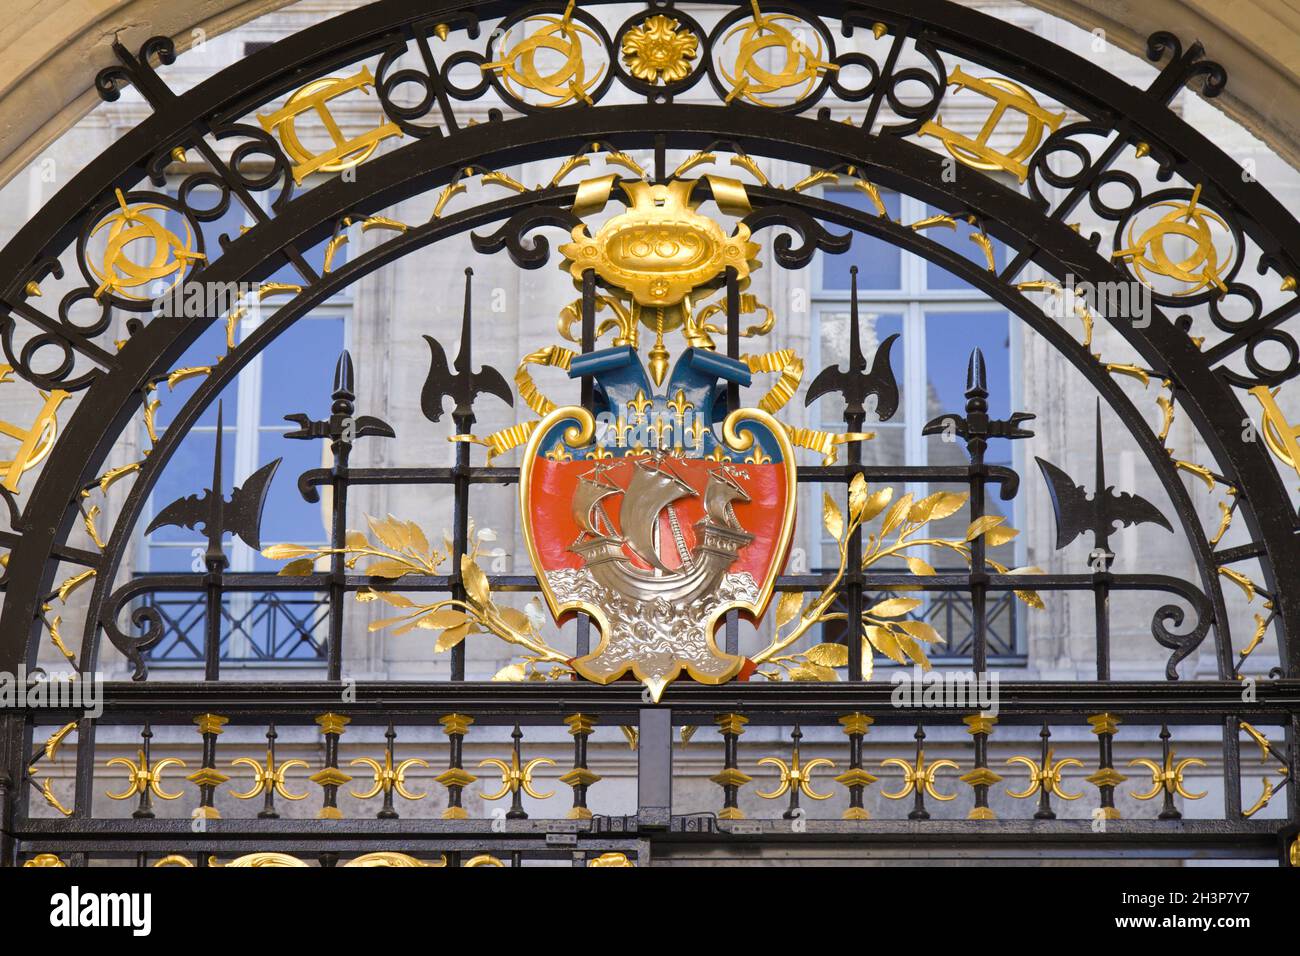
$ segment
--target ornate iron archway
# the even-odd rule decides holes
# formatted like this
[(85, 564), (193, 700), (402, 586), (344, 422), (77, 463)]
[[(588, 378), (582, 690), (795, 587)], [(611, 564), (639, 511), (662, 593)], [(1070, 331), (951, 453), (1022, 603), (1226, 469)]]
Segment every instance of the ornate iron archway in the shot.
[[(1223, 727), (1224, 818), (1174, 822), (1176, 781), (1157, 766), (1165, 820), (1114, 820), (1099, 841), (1085, 821), (989, 821), (988, 721), (972, 710), (936, 711), (921, 723), (969, 728), (976, 810), (971, 821), (847, 821), (813, 830), (813, 838), (866, 842), (911, 839), (1224, 847), (1287, 856), (1299, 818), (1295, 781), (1300, 633), (1296, 515), (1274, 457), (1291, 469), (1297, 442), (1271, 392), (1300, 371), (1300, 352), (1284, 324), (1295, 314), (1300, 226), (1263, 188), (1167, 106), (1187, 85), (1212, 98), (1227, 79), (1203, 51), (1162, 33), (1149, 43), (1159, 76), (1142, 92), (1047, 42), (951, 4), (739, 4), (706, 28), (686, 4), (655, 4), (614, 25), (603, 4), (453, 4), (432, 12), (407, 2), (379, 2), (274, 44), (180, 96), (157, 73), (175, 58), (166, 39), (153, 39), (98, 79), (106, 99), (132, 84), (154, 112), (75, 178), (17, 234), (4, 252), (2, 345), (12, 373), (48, 396), (7, 470), (0, 670), (17, 675), (51, 639), (82, 672), (95, 671), (104, 636), (134, 664), (137, 681), (108, 685), (104, 716), (76, 721), (74, 708), (4, 712), (6, 863), (43, 852), (94, 859), (130, 853), (367, 853), (546, 855), (561, 846), (648, 860), (653, 839), (794, 839), (772, 827), (736, 833), (736, 743), (745, 722), (842, 725), (849, 738), (851, 808), (862, 809), (861, 741), (871, 723), (917, 723), (889, 705), (890, 688), (862, 679), (872, 652), (912, 656), (888, 620), (867, 622), (889, 633), (799, 662), (814, 679), (843, 668), (846, 682), (734, 683), (739, 663), (715, 683), (653, 680), (653, 694), (579, 667), (577, 684), (464, 682), (464, 646), (454, 646), (451, 681), (358, 684), (354, 701), (339, 705), (345, 598), (443, 591), (481, 627), (523, 646), (531, 662), (567, 666), (593, 651), (585, 616), (571, 658), (529, 638), (533, 624), (490, 623), (494, 592), (538, 589), (538, 576), (479, 575), (467, 533), (473, 486), (519, 481), (520, 469), (473, 465), (464, 439), (451, 468), (349, 469), (352, 442), (387, 429), (357, 417), (349, 367), (342, 361), (329, 421), (303, 421), (302, 437), (330, 443), (336, 465), (298, 478), (305, 496), (332, 489), (332, 549), (272, 552), (330, 564), (288, 576), (229, 573), (219, 547), (223, 532), (256, 532), (256, 509), (217, 493), (194, 507), (212, 541), (203, 571), (115, 584), (128, 542), (159, 475), (198, 416), (266, 344), (334, 291), (418, 248), (473, 230), (479, 251), (505, 251), (524, 269), (559, 261), (538, 229), (561, 226), (581, 246), (585, 219), (610, 202), (638, 207), (633, 184), (678, 185), (676, 215), (709, 200), (747, 236), (783, 226), (771, 247), (786, 269), (849, 247), (841, 229), (881, 238), (939, 264), (1020, 317), (1080, 370), (1131, 434), (1168, 496), (1195, 560), (1199, 580), (1113, 573), (1105, 557), (1086, 574), (1044, 574), (990, 565), (982, 539), (986, 486), (1013, 498), (1020, 476), (983, 462), (988, 442), (1023, 438), (1022, 420), (990, 421), (979, 361), (973, 358), (965, 408), (948, 415), (970, 454), (969, 468), (863, 467), (864, 394), (882, 385), (858, 352), (829, 380), (848, 402), (842, 435), (764, 425), (768, 438), (823, 451), (826, 463), (798, 467), (798, 480), (839, 485), (844, 498), (827, 524), (843, 545), (841, 575), (780, 574), (778, 622), (797, 630), (834, 599), (857, 621), (870, 591), (906, 588), (969, 593), (974, 611), (973, 669), (986, 669), (984, 606), (990, 593), (1086, 590), (1096, 596), (1097, 681), (1089, 684), (1003, 683), (1002, 721), (1049, 726), (1089, 721), (1101, 744), (1095, 783), (1104, 817), (1114, 817), (1111, 743), (1121, 718), (1140, 727), (1200, 723)], [(210, 817), (221, 723), (319, 723), (326, 745), (321, 815), (337, 816), (337, 743), (348, 721), (426, 725), (440, 719), (449, 739), (448, 818), (441, 821), (217, 821), (195, 835), (186, 821), (146, 821), (150, 788), (137, 786), (142, 820), (97, 819), (91, 809), (97, 726), (200, 725), (204, 767), (191, 778)], [(551, 820), (516, 824), (503, 835), (457, 812), (467, 780), (459, 749), (471, 723), (561, 724), (574, 734), (574, 809), (585, 809), (586, 741), (593, 721), (639, 727), (640, 803), (635, 817), (579, 822), (564, 844)], [(272, 589), (329, 595), (327, 679), (283, 685), (220, 680), (221, 595)], [(966, 484), (971, 528), (963, 573), (872, 571), (859, 523), (873, 517), (856, 475), (873, 486), (921, 479)], [(353, 573), (359, 552), (346, 533), (346, 489), (358, 483), (433, 483), (454, 497), (456, 531), (445, 569), (425, 556), (396, 575)], [(701, 427), (722, 433), (752, 373), (789, 373), (795, 384), (763, 397), (762, 412), (779, 410), (799, 382), (791, 361), (741, 355), (744, 254), (699, 275), (686, 292), (721, 293), (714, 330), (688, 307), (670, 324), (733, 373), (705, 390), (717, 407)], [(300, 279), (260, 286), (284, 304), (210, 369), (176, 369), (187, 347), (230, 311), (157, 322), (147, 282), (263, 283), (287, 263)], [(576, 372), (581, 410), (617, 412), (616, 387), (595, 364), (598, 307), (629, 312), (614, 346), (636, 350), (639, 301), (608, 267), (565, 248), (581, 290), (573, 345), (544, 360)], [(151, 683), (143, 653), (158, 636), (156, 612), (132, 602), (169, 589), (206, 594), (205, 681)], [(727, 746), (718, 819), (682, 819), (671, 814), (671, 729), (717, 721)], [(1165, 683), (1110, 680), (1107, 596), (1118, 589), (1164, 593), (1151, 634), (1171, 651)], [(374, 88), (387, 121), (357, 138), (330, 127), (334, 148), (315, 153), (296, 137), (294, 118), (362, 88)], [(1157, 307), (1146, 324), (1083, 310), (1083, 337), (1043, 311), (1043, 298), (1141, 281)], [(107, 452), (133, 420), (150, 427), (155, 389), (176, 374), (202, 374), (202, 384), (141, 461), (105, 471)], [(1106, 496), (1104, 478), (1091, 499), (1055, 482), (1058, 523), (1091, 534), (1103, 556), (1112, 522), (1156, 519)], [(1286, 820), (1258, 820), (1242, 807), (1240, 736), (1253, 735), (1285, 785)], [(462, 358), (430, 377), (437, 409), (450, 396), (458, 437), (469, 437), (477, 395), (505, 384), (480, 372), (467, 343)], [(73, 731), (77, 734), (76, 795), (55, 820), (27, 814), (30, 789)], [(93, 524), (92, 498), (123, 478), (133, 483), (111, 531), (94, 552), (68, 543), (73, 527)], [(944, 127), (939, 108), (961, 89), (987, 99), (992, 125), (975, 141)], [(521, 384), (519, 395), (544, 422), (483, 439), (497, 453), (575, 423)], [(1241, 666), (1268, 631), (1276, 638), (1280, 663), (1245, 706)], [(1251, 639), (1233, 642), (1224, 581), (1267, 604)], [(239, 203), (257, 222), (216, 250), (205, 250), (200, 226)], [(931, 220), (903, 224), (885, 214), (880, 187), (918, 197), (941, 211)], [(1162, 381), (1162, 427), (1154, 428), (1115, 376)], [(1166, 442), (1175, 412), (1194, 425), (1214, 461), (1181, 460)], [(1177, 681), (1177, 665), (1212, 635), (1218, 681)], [(333, 256), (356, 221), (393, 237), (332, 269)], [(58, 609), (81, 587), (90, 600), (78, 651), (59, 630)], [(429, 222), (401, 223), (383, 215), (394, 202), (426, 192), (440, 197)], [(1185, 474), (1225, 493), (1218, 528), (1204, 528)], [(1105, 318), (1137, 357), (1113, 360), (1093, 352), (1091, 326)], [(542, 159), (557, 162), (551, 184), (530, 189), (497, 170)], [(1110, 248), (1070, 227), (1069, 215), (1082, 204), (1114, 226)], [(764, 159), (809, 163), (814, 174), (786, 188), (767, 181)], [(1010, 152), (995, 150), (988, 135), (1008, 112), (1025, 122), (1024, 140)], [(872, 196), (874, 214), (810, 191), (833, 180)], [(974, 228), (970, 257), (929, 236), (960, 221)], [(461, 186), (472, 178), (504, 189), (503, 198), (461, 207)], [(1132, 153), (1166, 186), (1151, 192), (1115, 162)], [(158, 254), (143, 268), (122, 255), (124, 244), (146, 232)], [(40, 306), (41, 286), (81, 273), (54, 311)], [(496, 104), (485, 123), (463, 124), (457, 105), (490, 97)], [(200, 156), (174, 196), (161, 188), (170, 163)], [(1179, 263), (1157, 248), (1169, 234), (1191, 241), (1194, 255)], [(33, 758), (34, 728), (54, 715), (62, 727)], [(1257, 418), (1243, 391), (1263, 410), (1262, 441), (1242, 441), (1243, 424)], [(612, 172), (577, 182), (576, 169), (598, 152)], [(1037, 103), (1046, 96), (1083, 117), (1069, 124)], [(715, 651), (738, 655), (734, 613)], [(1247, 543), (1218, 547), (1234, 520), (1246, 527)], [(114, 310), (128, 314), (125, 339), (112, 342)], [(523, 770), (503, 767), (519, 808)], [(701, 174), (723, 155), (739, 175)], [(987, 250), (996, 239), (1014, 252), (1002, 267)], [(654, 168), (641, 169), (630, 150), (650, 150)], [(997, 83), (971, 75), (962, 63), (999, 74)], [(543, 49), (562, 56), (555, 70), (539, 65)], [(327, 242), (324, 269), (304, 253)], [(341, 173), (301, 189), (319, 171)], [(1022, 194), (992, 172), (1026, 184)]]

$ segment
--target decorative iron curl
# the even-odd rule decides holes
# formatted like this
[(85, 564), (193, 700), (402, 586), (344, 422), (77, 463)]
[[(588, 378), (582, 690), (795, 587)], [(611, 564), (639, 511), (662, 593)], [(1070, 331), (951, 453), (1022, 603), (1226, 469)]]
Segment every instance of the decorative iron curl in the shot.
[[(919, 67), (911, 67), (889, 74), (883, 95), (894, 113), (910, 122), (882, 126), (879, 133), (900, 137), (911, 136), (935, 116), (947, 92), (948, 72), (940, 53), (926, 40), (916, 40), (913, 49), (929, 62), (933, 74)], [(929, 91), (929, 98), (923, 103), (909, 105), (899, 98), (898, 87), (907, 82), (918, 82)]]
[(100, 619), (101, 626), (111, 642), (126, 658), (133, 668), (132, 681), (144, 681), (148, 675), (148, 667), (142, 653), (160, 641), (166, 631), (161, 614), (154, 605), (139, 605), (130, 610), (130, 619), (133, 627), (144, 632), (137, 636), (126, 634), (117, 626), (117, 619), (124, 606), (135, 597), (139, 588), (128, 585), (114, 595), (106, 604)]
[(821, 222), (802, 210), (788, 205), (771, 205), (752, 212), (741, 221), (753, 232), (769, 226), (783, 226), (795, 231), (802, 243), (796, 248), (789, 233), (778, 234), (772, 242), (773, 254), (780, 265), (788, 269), (799, 269), (807, 266), (818, 251), (824, 251), (831, 254), (839, 254), (849, 251), (852, 239), (851, 234), (836, 235), (828, 231)]
[(95, 76), (94, 87), (103, 101), (112, 102), (119, 99), (122, 89), (129, 85), (142, 89), (140, 81), (142, 72), (156, 78), (156, 74), (150, 62), (151, 57), (156, 57), (161, 65), (172, 65), (177, 57), (174, 43), (169, 37), (156, 35), (145, 40), (139, 48), (138, 57), (132, 57), (122, 44), (114, 41), (113, 48), (121, 63), (101, 70)]
[(1173, 651), (1165, 667), (1166, 678), (1171, 681), (1178, 680), (1177, 666), (1200, 646), (1207, 634), (1212, 621), (1208, 601), (1199, 592), (1189, 588), (1180, 595), (1192, 604), (1196, 619), (1196, 625), (1190, 631), (1180, 634), (1173, 632), (1170, 628), (1180, 628), (1187, 614), (1181, 606), (1171, 604), (1163, 605), (1156, 610), (1152, 622), (1152, 635), (1159, 644)]
[[(12, 314), (0, 315), (0, 346), (7, 362), (20, 377), (46, 392), (56, 388), (71, 392), (82, 390), (90, 386), (100, 373), (99, 369), (91, 369), (78, 377), (70, 378), (76, 363), (76, 350), (67, 337), (48, 330), (43, 330), (25, 340), (21, 348), (16, 348), (14, 338), (17, 323)], [(55, 349), (54, 365), (41, 372), (36, 368), (49, 365), (48, 360), (37, 361), (37, 356), (50, 349)]]
[(483, 254), (493, 254), (505, 248), (514, 264), (525, 269), (539, 269), (548, 262), (550, 254), (550, 244), (544, 235), (538, 235), (528, 238), (525, 233), (547, 226), (562, 228), (570, 231), (582, 224), (580, 219), (569, 210), (553, 206), (541, 206), (523, 210), (513, 215), (495, 232), (485, 236), (471, 232), (471, 243), (476, 252)]
[[(441, 79), (436, 67), (431, 65), (432, 74), (409, 67), (395, 70), (391, 69), (409, 50), (406, 44), (396, 42), (387, 48), (381, 56), (375, 72), (375, 91), (385, 116), (399, 127), (405, 134), (420, 138), (439, 132), (438, 125), (425, 126), (415, 122), (431, 114), (438, 103), (439, 86)], [(394, 100), (394, 91), (412, 83), (422, 90), (419, 100), (413, 105), (402, 105)], [(422, 37), (426, 45), (428, 37)]]

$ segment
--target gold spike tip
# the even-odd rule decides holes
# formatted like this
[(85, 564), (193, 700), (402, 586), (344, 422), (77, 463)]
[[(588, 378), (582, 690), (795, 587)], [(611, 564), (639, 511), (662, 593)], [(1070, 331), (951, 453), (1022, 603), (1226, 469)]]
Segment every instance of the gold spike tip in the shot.
[(1297, 280), (1295, 276), (1289, 276), (1284, 279), (1279, 290), (1284, 292), (1295, 291), (1297, 290)]
[(870, 726), (874, 723), (874, 718), (856, 712), (839, 718), (839, 723), (843, 726), (845, 735), (863, 734), (867, 734)]
[(466, 734), (470, 725), (474, 722), (473, 718), (466, 715), (453, 713), (440, 718), (439, 723), (443, 725), (445, 733), (449, 735), (456, 734), (462, 735)]
[(993, 729), (997, 722), (997, 718), (989, 715), (981, 714), (964, 717), (963, 722), (967, 725), (969, 734), (991, 734)]
[(223, 726), (228, 722), (228, 718), (213, 714), (205, 713), (194, 717), (193, 722), (195, 723), (200, 734), (218, 734), (222, 733)]
[(871, 27), (874, 38), (878, 40), (888, 33), (888, 29), (887, 25), (881, 22), (875, 22)]
[(448, 39), (450, 31), (450, 25), (446, 23), (439, 23), (434, 26), (434, 32), (438, 39), (445, 42)]
[(1087, 717), (1087, 721), (1092, 727), (1092, 732), (1097, 735), (1104, 734), (1115, 734), (1122, 719), (1108, 713), (1101, 713), (1093, 715)]
[(320, 726), (322, 734), (334, 734), (339, 735), (343, 734), (346, 726), (350, 721), (349, 717), (343, 715), (332, 713), (327, 713), (316, 717), (315, 722)]
[(1148, 143), (1144, 142), (1139, 142), (1135, 147), (1135, 158), (1142, 158), (1150, 153), (1150, 147)]
[(973, 820), (996, 820), (997, 818), (995, 813), (991, 808), (985, 807), (973, 807), (968, 814), (968, 819)]
[(723, 734), (730, 734), (739, 735), (743, 733), (745, 724), (749, 722), (747, 717), (736, 713), (729, 713), (720, 715), (714, 719), (719, 728), (719, 732)]
[(173, 161), (177, 163), (185, 163), (187, 160), (187, 155), (184, 148), (178, 146), (173, 149), (170, 154)]
[(25, 294), (29, 297), (42, 297), (42, 291), (38, 283), (35, 280), (27, 282), (24, 288)]

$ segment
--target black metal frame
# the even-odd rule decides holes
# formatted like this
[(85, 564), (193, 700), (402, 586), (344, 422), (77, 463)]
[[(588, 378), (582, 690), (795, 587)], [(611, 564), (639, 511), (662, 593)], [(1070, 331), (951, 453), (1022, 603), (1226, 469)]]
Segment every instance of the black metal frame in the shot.
[[(751, 186), (751, 229), (786, 226), (798, 236), (773, 243), (779, 264), (792, 268), (847, 245), (826, 226), (877, 236), (941, 265), (1017, 315), (1065, 355), (1106, 400), (1158, 474), (1196, 559), (1198, 583), (1146, 575), (988, 575), (978, 543), (972, 572), (925, 578), (850, 570), (841, 597), (854, 617), (865, 591), (904, 585), (970, 592), (976, 617), (973, 663), (982, 671), (985, 595), (1013, 590), (1168, 590), (1191, 605), (1196, 618), (1187, 629), (1177, 605), (1160, 607), (1151, 632), (1173, 652), (1168, 673), (1213, 630), (1219, 681), (1137, 685), (1109, 681), (1102, 625), (1096, 685), (1003, 684), (1004, 720), (1038, 724), (1111, 711), (1138, 725), (1205, 723), (1223, 726), (1225, 819), (1211, 825), (1116, 821), (1114, 832), (1156, 844), (1237, 839), (1279, 850), (1294, 836), (1300, 811), (1293, 779), (1284, 823), (1241, 819), (1238, 673), (1219, 570), (1259, 558), (1281, 661), (1250, 710), (1253, 723), (1281, 726), (1292, 776), (1300, 721), (1300, 556), (1295, 512), (1264, 444), (1236, 441), (1246, 414), (1237, 390), (1285, 381), (1300, 371), (1300, 350), (1281, 326), (1300, 309), (1300, 297), (1265, 315), (1238, 261), (1228, 286), (1255, 306), (1250, 318), (1229, 322), (1210, 301), (1210, 318), (1227, 337), (1203, 353), (1191, 340), (1192, 325), (1164, 311), (1191, 302), (1162, 298), (1148, 328), (1113, 323), (1206, 439), (1217, 480), (1234, 488), (1251, 544), (1215, 551), (1162, 441), (1102, 364), (1014, 284), (1027, 264), (1093, 284), (1126, 280), (1127, 273), (1066, 222), (1082, 201), (1119, 226), (1171, 190), (1144, 195), (1133, 177), (1110, 168), (1123, 149), (1142, 145), (1161, 179), (1190, 183), (1258, 252), (1259, 273), (1271, 280), (1299, 276), (1300, 224), (1226, 155), (1166, 107), (1189, 83), (1213, 97), (1227, 80), (1220, 67), (1166, 33), (1152, 36), (1148, 53), (1164, 66), (1148, 90), (1137, 90), (1068, 52), (975, 12), (941, 2), (763, 4), (817, 26), (834, 62), (865, 67), (874, 79), (861, 90), (824, 77), (810, 96), (779, 111), (723, 102), (710, 51), (721, 30), (749, 14), (742, 3), (705, 40), (699, 68), (675, 87), (648, 87), (617, 68), (617, 42), (636, 17), (609, 34), (586, 8), (573, 14), (605, 39), (611, 70), (587, 104), (542, 111), (513, 100), (490, 71), (476, 87), (457, 87), (451, 69), (488, 62), (490, 51), (437, 60), (431, 45), (440, 24), (478, 38), (480, 21), (562, 12), (564, 6), (491, 2), (427, 8), (410, 0), (382, 0), (263, 49), (180, 97), (170, 92), (156, 68), (175, 59), (169, 41), (155, 37), (98, 78), (106, 99), (130, 82), (147, 98), (154, 112), (59, 192), (0, 253), (0, 343), (18, 374), (37, 386), (85, 393), (22, 508), (0, 540), (10, 551), (0, 623), (0, 669), (12, 672), (35, 657), (60, 564), (96, 570), (79, 667), (94, 671), (102, 632), (145, 673), (141, 652), (157, 636), (146, 611), (124, 632), (119, 612), (142, 593), (205, 590), (209, 603), (232, 591), (328, 592), (331, 610), (327, 683), (223, 685), (211, 626), (204, 683), (110, 685), (104, 723), (188, 724), (196, 713), (220, 713), (240, 722), (306, 723), (337, 706), (346, 593), (384, 583), (333, 568), (300, 578), (222, 573), (151, 576), (112, 590), (122, 553), (157, 476), (200, 413), (263, 347), (334, 291), (416, 249), (464, 231), (500, 228), (474, 238), (480, 251), (506, 250), (521, 268), (547, 263), (550, 245), (532, 229), (573, 223), (571, 185), (534, 190), (435, 218), (321, 275), (302, 256), (355, 218), (454, 182), (463, 171), (573, 155), (594, 143), (655, 151), (655, 177), (665, 179), (668, 151), (717, 148), (842, 170), (847, 166), (972, 222), (1014, 250), (1013, 262), (996, 274), (904, 225), (791, 189)], [(70, 309), (95, 289), (91, 276), (49, 316), (31, 298), (28, 284), (62, 274), (61, 254), (82, 249), (118, 187), (130, 201), (160, 201), (197, 223), (240, 201), (259, 221), (193, 277), (206, 282), (257, 281), (289, 262), (300, 272), (304, 289), (219, 364), (176, 416), (137, 475), (102, 555), (68, 545), (67, 536), (111, 446), (158, 382), (216, 315), (189, 322), (132, 321), (120, 352), (104, 347), (111, 311), (87, 328), (70, 320)], [(464, 682), (463, 647), (454, 651), (450, 683), (364, 686), (345, 711), (357, 721), (386, 721), (374, 708), (418, 724), (449, 713), (469, 713), (482, 723), (547, 722), (578, 711), (609, 723), (640, 723), (640, 818), (612, 835), (610, 821), (575, 824), (583, 848), (650, 854), (648, 841), (725, 827), (671, 814), (671, 729), (737, 710), (760, 722), (830, 724), (849, 711), (915, 724), (889, 707), (887, 690), (861, 681), (860, 645), (853, 641), (845, 685), (673, 687), (663, 707), (643, 707), (625, 687), (481, 685)], [(554, 852), (540, 823), (493, 837), (476, 821), (384, 821), (331, 826), (287, 821), (214, 821), (203, 837), (189, 837), (187, 823), (94, 820), (89, 811), (95, 749), (94, 721), (80, 721), (75, 809), (70, 820), (52, 822), (28, 816), (24, 780), (37, 713), (0, 715), (0, 803), (7, 863), (40, 849), (78, 854), (294, 847), (324, 851), (412, 845), (387, 833), (422, 834), (430, 851), (496, 845), (510, 853)], [(1063, 103), (1086, 118), (1051, 134), (1030, 163), (1029, 197), (967, 168), (951, 179), (940, 156), (906, 139), (937, 112), (954, 59), (970, 59)], [(375, 55), (379, 101), (412, 142), (369, 161), (357, 179), (334, 178), (297, 195), (280, 145), (245, 117), (311, 79)], [(446, 485), (454, 498), (456, 557), (465, 552), (472, 485), (515, 481), (516, 469), (472, 466), (463, 442), (452, 468), (351, 469), (349, 440), (331, 434), (336, 466), (301, 477), (302, 492), (333, 486), (337, 544), (349, 485), (394, 482)], [(860, 470), (871, 482), (926, 480), (968, 484), (976, 517), (988, 483), (1013, 496), (1018, 475), (983, 463), (984, 445), (1015, 423), (988, 422), (974, 395), (964, 411), (970, 468), (863, 468), (854, 444), (845, 465), (800, 467), (800, 480), (845, 484)], [(982, 838), (990, 828), (1009, 841), (1084, 840), (1087, 826), (936, 822), (914, 839)], [(891, 37), (884, 61), (834, 52), (834, 21), (846, 36), (882, 23)], [(459, 123), (455, 104), (482, 96), (489, 86), (519, 113), (471, 126)], [(208, 168), (186, 178), (175, 201), (155, 191), (176, 148), (197, 151)], [(823, 826), (827, 838), (888, 841), (899, 835), (886, 822)], [(402, 578), (401, 591), (463, 591), (457, 571), (446, 577)], [(720, 96), (717, 106), (675, 104), (672, 97), (708, 77)], [(862, 125), (833, 122), (822, 108), (829, 96), (866, 109)], [(739, 304), (734, 279), (727, 294), (727, 353), (739, 354)], [(643, 105), (600, 105), (614, 80), (646, 96)], [(593, 347), (595, 281), (584, 282), (583, 346)], [(924, 106), (905, 106), (895, 90), (905, 82), (921, 82), (933, 95)], [(1284, 369), (1265, 368), (1254, 352), (1271, 341), (1288, 351)], [(219, 205), (196, 210), (187, 200), (199, 185), (220, 190)], [(899, 52), (910, 45), (935, 71), (896, 69)], [(1132, 194), (1124, 209), (1105, 205), (1100, 189), (1118, 183)], [(392, 94), (407, 82), (425, 91), (417, 106), (398, 106)], [(811, 590), (826, 583), (819, 575), (789, 575), (778, 586)], [(496, 576), (494, 589), (535, 589), (531, 576)], [(1056, 153), (1079, 159), (1078, 172), (1062, 176), (1048, 161)], [(224, 137), (241, 141), (228, 163), (211, 145)], [(926, 714), (926, 725), (960, 724), (961, 713)], [(37, 338), (16, 350), (17, 323), (33, 325)], [(39, 373), (34, 357), (45, 348), (63, 357)], [(1095, 157), (1083, 138), (1097, 133), (1110, 138)], [(112, 306), (137, 313), (148, 307), (109, 295)], [(393, 67), (408, 50), (425, 71)], [(863, 414), (850, 408), (845, 430), (862, 430)], [(685, 15), (672, 4), (652, 3), (647, 11)], [(1224, 368), (1240, 352), (1249, 374)], [(886, 105), (907, 122), (882, 125)], [(1063, 201), (1049, 203), (1044, 187), (1064, 190)], [(251, 197), (270, 191), (269, 212)]]

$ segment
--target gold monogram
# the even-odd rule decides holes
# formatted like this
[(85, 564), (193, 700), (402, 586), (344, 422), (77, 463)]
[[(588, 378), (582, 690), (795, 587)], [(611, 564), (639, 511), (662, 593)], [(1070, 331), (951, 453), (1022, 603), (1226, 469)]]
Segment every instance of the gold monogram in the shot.
[[(315, 171), (338, 172), (357, 166), (371, 156), (384, 138), (403, 136), (400, 128), (393, 122), (386, 122), (357, 136), (349, 137), (344, 134), (328, 107), (330, 101), (356, 89), (364, 90), (374, 85), (374, 78), (367, 65), (350, 78), (328, 77), (310, 82), (291, 95), (281, 109), (269, 114), (258, 114), (258, 121), (266, 132), (277, 134), (285, 152), (293, 162), (292, 173), (295, 183), (299, 184)], [(299, 137), (295, 122), (301, 115), (312, 111), (316, 113), (333, 142), (333, 147), (319, 154), (313, 153), (304, 146)]]
[(1259, 402), (1263, 410), (1261, 426), (1266, 445), (1277, 458), (1300, 474), (1300, 427), (1291, 426), (1275, 400), (1276, 391), (1263, 386), (1258, 386), (1248, 391)]
[[(531, 90), (551, 99), (534, 105), (545, 107), (558, 107), (576, 101), (592, 104), (590, 93), (600, 82), (605, 72), (604, 64), (590, 77), (584, 58), (583, 40), (602, 46), (599, 37), (590, 29), (571, 20), (575, 2), (571, 0), (562, 17), (540, 16), (526, 18), (524, 24), (539, 24), (537, 29), (506, 50), (501, 59), (481, 65), (483, 72), (495, 71), (509, 94), (523, 101), (523, 90)], [(539, 53), (546, 55), (545, 51), (560, 56), (561, 62), (547, 74), (538, 65)], [(503, 50), (511, 37), (508, 31), (502, 43)]]
[[(1215, 240), (1215, 225), (1224, 233), (1230, 235), (1226, 222), (1215, 213), (1198, 206), (1201, 188), (1198, 183), (1189, 202), (1170, 200), (1151, 205), (1150, 209), (1169, 209), (1161, 218), (1138, 235), (1136, 218), (1130, 224), (1128, 232), (1129, 247), (1112, 253), (1112, 258), (1128, 260), (1136, 277), (1149, 287), (1154, 288), (1146, 273), (1163, 276), (1185, 284), (1183, 289), (1173, 293), (1176, 297), (1193, 295), (1211, 285), (1226, 294), (1227, 287), (1220, 275), (1230, 270), (1236, 254), (1232, 245), (1221, 252)], [(1164, 245), (1169, 237), (1191, 241), (1192, 248), (1184, 258), (1174, 261)]]
[[(763, 97), (777, 91), (799, 87), (793, 95), (796, 101), (808, 95), (813, 89), (824, 71), (837, 71), (839, 66), (823, 60), (824, 50), (821, 34), (800, 18), (790, 14), (763, 15), (756, 0), (752, 0), (752, 17), (749, 22), (732, 28), (724, 38), (724, 43), (739, 34), (739, 47), (730, 69), (720, 62), (719, 71), (723, 79), (731, 88), (725, 99), (728, 104), (738, 98), (759, 106), (779, 105)], [(764, 51), (779, 51), (771, 54), (773, 66), (779, 62), (779, 67), (768, 69), (761, 63), (766, 62)], [(810, 33), (817, 45), (810, 47), (802, 37)], [(787, 23), (801, 25), (791, 30)]]
[[(167, 211), (167, 207), (156, 203), (129, 204), (119, 188), (115, 192), (120, 209), (100, 221), (91, 232), (92, 237), (107, 229), (105, 246), (102, 258), (96, 261), (87, 256), (87, 265), (100, 283), (94, 294), (96, 300), (106, 291), (118, 296), (139, 301), (155, 297), (131, 294), (130, 290), (173, 275), (172, 289), (182, 280), (192, 260), (203, 260), (206, 256), (194, 250), (194, 238), (187, 222), (183, 239), (169, 229), (153, 215), (156, 210)], [(134, 244), (136, 252), (150, 249), (151, 256), (146, 263), (136, 262), (127, 252)]]
[[(0, 434), (18, 440), (20, 444), (18, 451), (11, 460), (0, 460), (0, 487), (14, 494), (19, 493), (21, 477), (24, 473), (40, 464), (48, 455), (52, 449), (57, 436), (58, 423), (56, 413), (62, 402), (71, 397), (69, 392), (55, 389), (48, 394), (40, 393), (46, 400), (31, 429), (25, 429), (0, 419)], [(0, 383), (8, 382), (13, 369), (9, 365), (0, 365)]]
[[(972, 76), (957, 66), (948, 77), (948, 84), (958, 90), (965, 88), (993, 100), (994, 105), (978, 135), (973, 139), (944, 126), (941, 115), (934, 121), (926, 121), (917, 135), (935, 137), (943, 141), (944, 147), (953, 158), (971, 168), (989, 171), (1001, 169), (1013, 174), (1023, 183), (1028, 177), (1026, 162), (1038, 148), (1045, 128), (1055, 131), (1064, 118), (1064, 113), (1051, 113), (1044, 109), (1024, 87), (1004, 78), (996, 77), (985, 79)], [(1009, 109), (1025, 115), (1027, 125), (1020, 143), (1008, 153), (1000, 153), (987, 144)]]

